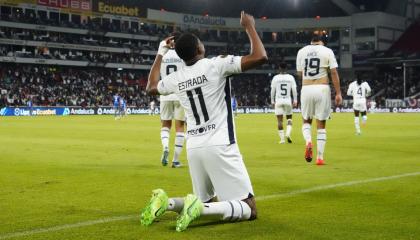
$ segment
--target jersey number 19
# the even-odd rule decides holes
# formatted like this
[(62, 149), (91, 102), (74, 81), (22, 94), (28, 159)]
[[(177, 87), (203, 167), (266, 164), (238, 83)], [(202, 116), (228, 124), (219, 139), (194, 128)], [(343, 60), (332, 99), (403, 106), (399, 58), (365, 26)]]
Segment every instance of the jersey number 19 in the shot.
[[(318, 75), (320, 71), (320, 59), (318, 58), (312, 58), (308, 59), (309, 58), (305, 59), (305, 64), (304, 75), (307, 76), (309, 75), (311, 77)], [(314, 69), (313, 71), (309, 71), (308, 73), (308, 68), (313, 69)]]

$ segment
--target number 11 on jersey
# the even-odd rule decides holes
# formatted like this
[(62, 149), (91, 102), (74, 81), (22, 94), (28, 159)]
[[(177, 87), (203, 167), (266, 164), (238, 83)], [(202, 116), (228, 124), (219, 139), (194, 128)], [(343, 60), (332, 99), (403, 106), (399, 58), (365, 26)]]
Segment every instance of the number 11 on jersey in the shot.
[(204, 122), (207, 122), (209, 120), (209, 116), (207, 110), (204, 98), (201, 87), (193, 90), (186, 91), (188, 97), (190, 102), (193, 113), (196, 123), (196, 125), (200, 125), (201, 123), (200, 115), (199, 115), (195, 101), (193, 91), (197, 94), (199, 102), (204, 119)]

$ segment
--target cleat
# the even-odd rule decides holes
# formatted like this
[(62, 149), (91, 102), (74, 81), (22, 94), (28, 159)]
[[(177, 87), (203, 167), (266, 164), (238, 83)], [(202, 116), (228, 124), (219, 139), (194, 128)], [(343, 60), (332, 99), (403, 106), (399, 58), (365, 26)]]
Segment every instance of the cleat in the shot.
[(172, 164), (172, 168), (178, 168), (182, 167), (182, 164), (178, 161), (173, 161)]
[(200, 216), (203, 208), (203, 203), (199, 200), (197, 196), (190, 194), (184, 198), (184, 207), (178, 218), (177, 217), (176, 230), (178, 232), (185, 231), (191, 222), (196, 219)]
[(282, 140), (278, 143), (280, 144), (284, 144), (285, 142), (286, 141)]
[(361, 135), (361, 131), (357, 131), (359, 132), (356, 132), (356, 135)]
[(147, 226), (151, 225), (156, 218), (162, 215), (166, 212), (168, 205), (168, 197), (164, 190), (160, 189), (156, 189), (152, 191), (152, 197), (149, 202), (147, 206), (142, 210), (140, 218), (141, 223), (143, 226)]
[(325, 164), (324, 160), (320, 159), (317, 159), (316, 164), (317, 165), (325, 165)]
[(169, 150), (167, 149), (165, 149), (162, 154), (161, 160), (162, 166), (167, 166), (168, 162)]
[(287, 138), (287, 142), (290, 143), (292, 143), (292, 140), (290, 136), (285, 137)]
[(312, 160), (312, 154), (313, 156), (312, 149), (312, 143), (310, 142), (306, 145), (305, 154), (305, 158), (307, 162), (311, 162)]

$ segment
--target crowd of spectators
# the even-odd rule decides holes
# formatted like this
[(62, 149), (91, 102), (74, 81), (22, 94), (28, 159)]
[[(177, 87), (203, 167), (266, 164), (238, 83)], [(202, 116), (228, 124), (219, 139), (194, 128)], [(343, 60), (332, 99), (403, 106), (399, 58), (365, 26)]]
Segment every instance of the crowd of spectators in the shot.
[[(36, 65), (20, 65), (3, 62), (0, 71), (0, 106), (21, 106), (31, 99), (35, 105), (68, 106), (110, 106), (112, 94), (118, 93), (122, 95), (130, 106), (147, 107), (153, 98), (146, 95), (145, 90), (147, 71), (133, 70), (118, 71), (114, 69), (100, 68), (54, 67)], [(105, 37), (104, 34), (83, 35), (36, 30), (0, 27), (0, 38), (84, 45), (106, 47), (126, 48), (131, 49), (131, 53), (114, 53), (103, 51), (95, 51), (15, 45), (0, 45), (0, 56), (81, 61), (87, 61), (99, 67), (98, 63), (118, 63), (152, 65), (158, 41), (151, 41)], [(270, 82), (276, 71), (277, 62), (283, 61), (285, 57), (295, 55), (301, 44), (309, 42), (311, 33), (307, 31), (295, 32), (273, 33), (264, 32), (262, 36), (265, 43), (289, 43), (298, 44), (293, 48), (266, 48), (272, 62), (263, 66), (261, 69), (268, 70), (269, 74), (242, 74), (232, 78), (232, 90), (240, 106), (270, 106)], [(0, 15), (1, 20), (93, 30), (97, 33), (108, 31), (155, 36), (161, 39), (175, 30), (170, 26), (159, 26), (155, 24), (139, 23), (135, 25), (129, 25), (118, 22), (102, 22), (94, 20), (68, 21), (36, 16), (34, 12), (28, 11)], [(245, 55), (249, 52), (248, 39), (245, 33), (240, 31), (220, 31), (210, 30), (200, 31), (194, 31), (204, 41), (225, 43), (206, 46), (206, 53), (209, 57), (223, 54)], [(389, 70), (383, 69), (375, 73), (367, 73), (364, 77), (374, 90), (379, 106), (387, 98), (402, 98), (403, 89), (401, 70)], [(420, 72), (418, 68), (412, 68), (408, 73), (407, 96), (416, 95), (420, 90), (420, 81), (415, 81)], [(338, 41), (339, 31), (331, 31), (330, 41), (334, 42)], [(342, 93), (346, 92), (346, 88), (352, 80), (343, 78), (342, 83)], [(150, 54), (139, 54), (143, 50), (151, 50)], [(290, 64), (290, 68), (294, 70), (294, 62)]]
[(116, 71), (113, 69), (103, 69), (63, 68), (59, 69), (55, 68), (31, 65), (20, 66), (13, 64), (2, 67), (0, 75), (0, 105), (5, 106), (25, 106), (28, 100), (32, 100), (34, 105), (43, 106), (110, 106), (112, 103), (112, 96), (117, 93), (126, 99), (128, 106), (147, 107), (154, 98), (146, 95), (145, 89), (147, 72), (143, 71)]

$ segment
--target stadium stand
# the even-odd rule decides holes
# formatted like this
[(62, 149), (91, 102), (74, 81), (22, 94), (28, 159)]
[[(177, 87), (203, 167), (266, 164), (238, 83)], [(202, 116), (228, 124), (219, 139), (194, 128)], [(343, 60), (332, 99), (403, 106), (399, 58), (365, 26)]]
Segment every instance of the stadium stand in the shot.
[[(20, 10), (16, 8), (2, 8), (0, 16), (0, 56), (2, 67), (0, 71), (0, 91), (1, 95), (0, 106), (18, 106), (25, 105), (28, 99), (33, 99), (34, 105), (69, 106), (111, 106), (111, 95), (119, 91), (128, 101), (128, 105), (146, 108), (152, 99), (144, 92), (148, 70), (153, 61), (159, 40), (175, 31), (191, 31), (199, 35), (206, 45), (206, 53), (210, 57), (222, 54), (245, 55), (249, 50), (245, 33), (234, 29), (217, 31), (210, 29), (182, 29), (166, 23), (160, 24), (146, 21), (128, 24), (122, 21), (109, 21), (86, 18), (54, 18), (35, 13), (33, 9)], [(288, 63), (292, 73), (295, 66), (295, 57), (298, 50), (309, 42), (312, 29), (286, 30), (282, 32), (262, 32), (261, 35), (271, 61), (256, 71), (233, 78), (233, 90), (240, 106), (268, 106), (270, 81), (276, 71), (278, 63), (284, 61)], [(378, 106), (385, 106), (385, 98), (403, 99), (403, 89), (401, 68), (396, 67), (395, 63), (381, 62), (381, 59), (392, 57), (397, 58), (403, 54), (407, 57), (418, 58), (417, 50), (399, 48), (407, 45), (406, 39), (417, 39), (409, 36), (418, 35), (419, 22), (415, 22), (392, 47), (390, 51), (371, 51), (361, 57), (363, 64), (372, 59), (371, 65), (375, 64), (375, 71), (363, 69), (352, 74), (343, 74), (342, 87), (344, 92), (355, 75), (359, 75), (369, 82), (374, 90)], [(325, 30), (329, 37), (329, 47), (333, 49), (340, 61), (339, 54), (346, 46), (342, 43), (343, 29), (330, 28)], [(420, 89), (420, 84), (416, 77), (419, 73), (418, 68), (407, 68), (407, 96), (417, 96)], [(418, 46), (412, 42), (410, 46)]]

